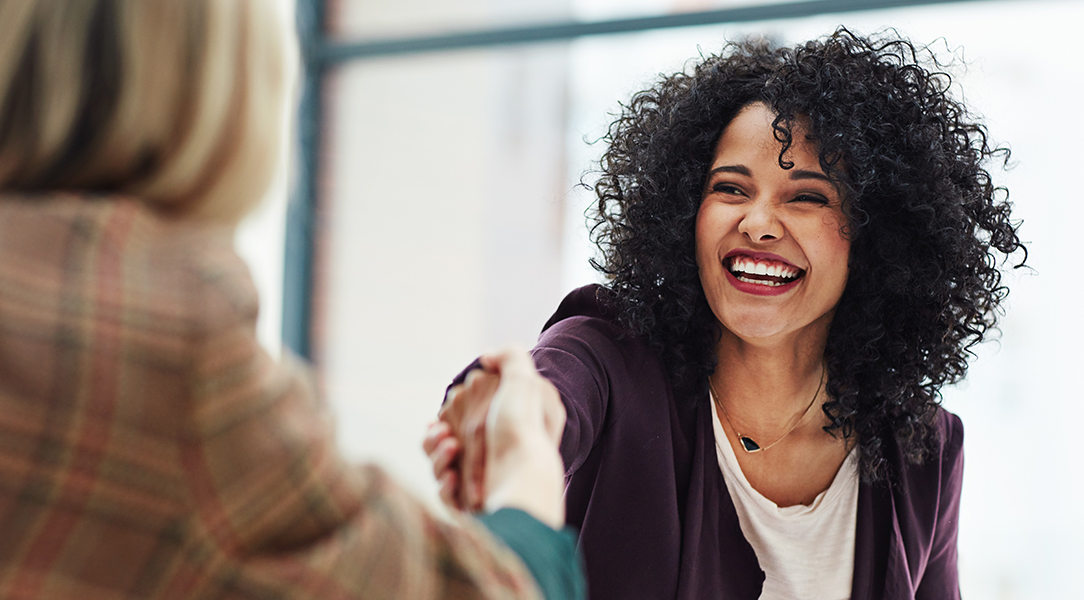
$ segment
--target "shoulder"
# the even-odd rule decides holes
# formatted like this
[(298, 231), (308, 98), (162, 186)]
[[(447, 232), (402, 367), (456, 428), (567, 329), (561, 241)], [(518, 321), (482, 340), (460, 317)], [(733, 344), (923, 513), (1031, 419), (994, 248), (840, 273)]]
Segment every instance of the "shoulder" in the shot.
[(562, 301), (555, 312), (542, 328), (544, 332), (561, 321), (572, 318), (581, 317), (610, 321), (611, 317), (603, 302), (602, 297), (605, 288), (597, 284), (590, 284), (572, 290)]
[(97, 197), (66, 194), (37, 197), (6, 195), (0, 202), (0, 248), (9, 263), (5, 279), (41, 287), (42, 294), (75, 305), (98, 306), (123, 315), (123, 323), (128, 327), (177, 332), (228, 318), (254, 318), (257, 307), (256, 291), (244, 262), (233, 250), (232, 227), (172, 218), (157, 213), (138, 200), (124, 197)]
[(962, 420), (956, 415), (938, 405), (933, 423), (938, 435), (936, 445), (937, 450), (942, 463), (946, 460), (954, 460), (963, 453), (964, 429)]
[(602, 298), (605, 291), (601, 286), (594, 284), (575, 289), (568, 294), (545, 326), (532, 353), (538, 361), (545, 362), (547, 357), (560, 356), (559, 361), (580, 363), (595, 374), (596, 378), (613, 380), (616, 385), (623, 381), (668, 380), (658, 356), (642, 337), (634, 335), (621, 326)]
[(888, 440), (886, 457), (900, 472), (909, 473), (936, 470), (938, 464), (955, 458), (962, 454), (964, 439), (964, 428), (961, 418), (941, 406), (934, 406), (928, 424), (933, 430), (931, 440), (927, 445), (926, 459), (917, 464), (911, 464), (905, 459), (904, 444), (891, 431), (886, 429), (883, 439)]
[(125, 283), (130, 298), (152, 312), (164, 312), (163, 317), (181, 320), (198, 333), (211, 331), (232, 323), (255, 323), (258, 307), (257, 291), (247, 265), (234, 250), (233, 228), (224, 224), (170, 218), (156, 213), (137, 201), (119, 201), (116, 209), (119, 215), (126, 215), (132, 223), (118, 243), (122, 244), (126, 272)]
[(618, 397), (624, 402), (653, 401), (670, 394), (669, 379), (656, 352), (649, 347), (643, 338), (632, 334), (621, 326), (602, 300), (601, 295), (605, 290), (596, 284), (576, 289), (568, 294), (553, 316), (547, 323), (532, 354), (541, 372), (561, 389), (581, 389), (593, 382), (601, 398)]
[(642, 340), (630, 334), (619, 325), (612, 313), (608, 311), (602, 299), (603, 287), (593, 284), (575, 289), (567, 295), (544, 326), (536, 348), (554, 348), (581, 354), (585, 352), (603, 358), (612, 355), (619, 355), (642, 351), (646, 347)]
[[(166, 290), (188, 303), (185, 313), (196, 322), (209, 325), (224, 320), (255, 318), (258, 307), (256, 289), (247, 265), (235, 251), (233, 241), (234, 228), (222, 224), (166, 218), (142, 207), (127, 250), (132, 270), (159, 283), (160, 290)], [(152, 290), (146, 290), (152, 294), (151, 302), (161, 305), (166, 300)]]
[(919, 501), (924, 498), (932, 502), (938, 502), (944, 494), (957, 495), (962, 482), (964, 433), (961, 419), (956, 415), (941, 407), (937, 407), (931, 423), (936, 431), (936, 437), (924, 461), (918, 464), (912, 464), (904, 460), (897, 443), (894, 453), (899, 485), (902, 491), (914, 501)]

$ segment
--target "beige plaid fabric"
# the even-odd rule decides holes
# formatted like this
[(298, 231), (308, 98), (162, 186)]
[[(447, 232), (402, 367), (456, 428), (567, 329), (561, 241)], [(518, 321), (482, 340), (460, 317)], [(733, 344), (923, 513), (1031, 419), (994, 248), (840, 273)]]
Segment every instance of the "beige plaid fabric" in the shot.
[(246, 268), (234, 252), (229, 232), (161, 219), (133, 200), (62, 197), (27, 199), (8, 196), (0, 199), (0, 598), (142, 599), (209, 598), (327, 599), (538, 598), (537, 588), (520, 561), (472, 520), (451, 524), (433, 517), (377, 468), (347, 466), (335, 451), (330, 420), (300, 364), (273, 362), (255, 342), (256, 294)]

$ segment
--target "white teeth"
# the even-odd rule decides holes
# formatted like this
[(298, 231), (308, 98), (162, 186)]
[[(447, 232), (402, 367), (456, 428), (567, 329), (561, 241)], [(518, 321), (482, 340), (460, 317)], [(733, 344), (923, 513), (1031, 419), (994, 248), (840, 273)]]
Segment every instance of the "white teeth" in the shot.
[[(748, 275), (756, 275), (778, 277), (790, 279), (798, 276), (800, 270), (787, 265), (765, 263), (746, 258), (738, 257), (732, 259), (730, 269), (737, 275), (743, 274)], [(754, 282), (769, 285), (783, 285), (780, 283), (770, 283), (759, 280)]]

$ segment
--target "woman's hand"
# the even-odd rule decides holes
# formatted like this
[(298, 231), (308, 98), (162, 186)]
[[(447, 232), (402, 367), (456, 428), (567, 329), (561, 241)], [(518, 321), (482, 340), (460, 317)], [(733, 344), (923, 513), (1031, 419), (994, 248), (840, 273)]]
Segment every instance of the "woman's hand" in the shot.
[(440, 483), (439, 491), (440, 497), (445, 504), (460, 510), (470, 509), (461, 502), (460, 461), (461, 445), (452, 431), (452, 427), (448, 422), (439, 420), (430, 424), (423, 442), (423, 448), (430, 460), (435, 479)]
[(488, 412), (500, 378), (496, 373), (480, 369), (470, 371), (463, 383), (450, 389), (439, 414), (439, 420), (431, 425), (423, 442), (423, 447), (432, 463), (434, 475), (440, 484), (440, 494), (443, 502), (461, 510), (477, 511), (482, 509), (484, 494), (484, 479), (486, 452), (485, 426)]
[(558, 450), (566, 418), (565, 408), (555, 387), (538, 373), (529, 355), (519, 350), (506, 350), (500, 353), (481, 357), (481, 364), (486, 370), (500, 375), (499, 384), (490, 406), (485, 425), (485, 509), (490, 512), (503, 507), (520, 508), (551, 527), (558, 528), (564, 524), (564, 465)]
[(451, 505), (468, 510), (495, 510), (502, 507), (520, 508), (553, 527), (560, 527), (564, 521), (563, 487), (563, 463), (557, 449), (564, 429), (565, 411), (557, 391), (550, 382), (540, 376), (526, 353), (515, 349), (481, 357), (482, 370), (471, 372), (463, 384), (452, 388), (438, 422), (431, 427), (423, 445), (433, 464), (434, 472), (441, 484), (441, 497)]

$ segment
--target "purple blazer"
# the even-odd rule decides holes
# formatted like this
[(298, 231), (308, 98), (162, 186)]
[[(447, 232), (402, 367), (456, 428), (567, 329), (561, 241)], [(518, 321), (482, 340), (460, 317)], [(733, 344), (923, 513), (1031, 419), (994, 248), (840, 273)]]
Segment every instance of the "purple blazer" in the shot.
[[(557, 386), (568, 412), (561, 448), (567, 471), (567, 523), (579, 529), (591, 600), (668, 599), (758, 599), (764, 575), (743, 533), (717, 461), (711, 413), (707, 397), (697, 402), (677, 401), (659, 357), (640, 339), (625, 335), (617, 324), (605, 316), (596, 300), (596, 286), (588, 286), (569, 293), (545, 327), (533, 355), (540, 372)], [(956, 545), (962, 470), (962, 424), (956, 416), (940, 409), (936, 420), (941, 433), (939, 451), (921, 466), (907, 464), (894, 443), (884, 450), (899, 475), (893, 484), (860, 484), (852, 599), (959, 599)]]

